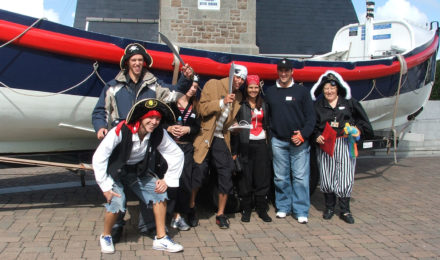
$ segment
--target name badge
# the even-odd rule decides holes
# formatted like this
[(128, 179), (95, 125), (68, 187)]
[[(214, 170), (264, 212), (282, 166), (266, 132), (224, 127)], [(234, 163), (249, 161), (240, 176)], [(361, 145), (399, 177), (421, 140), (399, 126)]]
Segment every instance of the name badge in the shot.
[(292, 97), (290, 96), (286, 96), (286, 101), (292, 101)]
[(339, 123), (335, 121), (331, 121), (333, 122), (330, 122), (330, 126), (336, 128), (338, 128), (339, 124)]
[(345, 106), (341, 106), (340, 105), (339, 110), (344, 110), (345, 108)]

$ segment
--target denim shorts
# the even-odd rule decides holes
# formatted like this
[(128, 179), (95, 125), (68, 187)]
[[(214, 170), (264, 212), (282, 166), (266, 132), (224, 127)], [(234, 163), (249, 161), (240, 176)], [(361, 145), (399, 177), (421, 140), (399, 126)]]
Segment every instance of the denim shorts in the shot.
[(124, 191), (124, 184), (134, 192), (140, 200), (141, 199), (147, 205), (151, 202), (154, 204), (158, 202), (164, 201), (168, 199), (167, 192), (161, 193), (157, 193), (154, 191), (155, 189), (157, 179), (151, 176), (139, 177), (134, 174), (128, 174), (121, 178), (121, 180), (114, 183), (112, 188), (113, 192), (117, 193), (121, 195), (120, 197), (113, 196), (110, 202), (105, 204), (106, 209), (108, 212), (117, 213), (120, 211), (125, 213), (126, 209), (125, 207), (126, 197)]

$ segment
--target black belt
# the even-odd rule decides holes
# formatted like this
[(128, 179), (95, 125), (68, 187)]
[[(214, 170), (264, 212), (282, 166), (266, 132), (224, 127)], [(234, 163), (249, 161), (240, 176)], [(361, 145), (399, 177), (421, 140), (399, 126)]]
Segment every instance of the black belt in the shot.
[(249, 142), (250, 143), (257, 144), (266, 143), (266, 140), (264, 139), (254, 140), (250, 139)]

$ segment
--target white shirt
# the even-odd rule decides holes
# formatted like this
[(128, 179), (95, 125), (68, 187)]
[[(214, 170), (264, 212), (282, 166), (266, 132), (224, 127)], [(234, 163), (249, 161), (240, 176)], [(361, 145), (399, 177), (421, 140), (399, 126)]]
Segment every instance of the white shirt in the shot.
[[(122, 140), (122, 130), (118, 136), (116, 135), (115, 128), (112, 128), (102, 141), (94, 153), (92, 162), (96, 181), (103, 192), (111, 190), (114, 183), (114, 181), (111, 176), (107, 172), (107, 168), (109, 159), (114, 149)], [(178, 146), (171, 138), (165, 130), (163, 130), (164, 132), (162, 140), (157, 149), (166, 161), (168, 165), (168, 169), (164, 176), (164, 179), (168, 187), (179, 187), (179, 178), (182, 172), (184, 163), (184, 155), (182, 151)], [(132, 135), (133, 147), (129, 158), (127, 162), (128, 165), (133, 165), (143, 160), (147, 151), (148, 141), (152, 133), (147, 134), (141, 142), (137, 133)]]

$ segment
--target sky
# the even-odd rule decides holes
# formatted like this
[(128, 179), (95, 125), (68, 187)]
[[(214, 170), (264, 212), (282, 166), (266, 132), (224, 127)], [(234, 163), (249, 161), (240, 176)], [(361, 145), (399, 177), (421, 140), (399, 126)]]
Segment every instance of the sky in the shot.
[[(440, 21), (440, 0), (375, 0), (375, 19), (404, 18), (416, 24), (423, 25), (432, 21)], [(74, 19), (74, 15), (76, 8), (76, 0), (0, 0), (0, 8), (24, 14), (38, 18), (45, 17), (52, 21), (66, 25), (73, 26)], [(365, 19), (366, 7), (366, 0), (351, 0), (354, 6), (360, 22)]]

